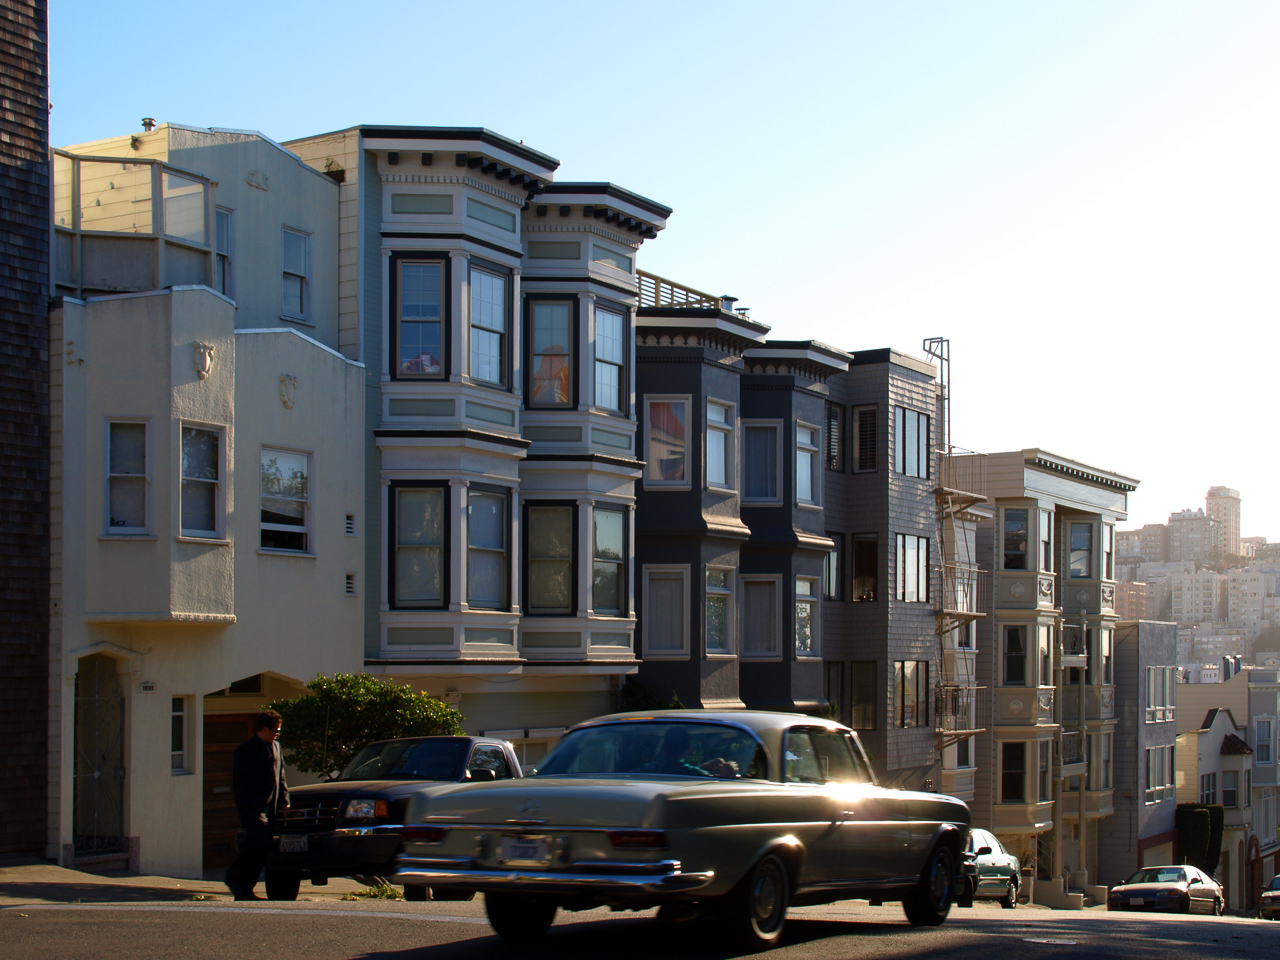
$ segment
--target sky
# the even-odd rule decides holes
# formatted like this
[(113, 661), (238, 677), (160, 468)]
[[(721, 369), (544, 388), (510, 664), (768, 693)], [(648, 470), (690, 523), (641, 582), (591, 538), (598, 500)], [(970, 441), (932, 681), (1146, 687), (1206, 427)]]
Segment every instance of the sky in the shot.
[(889, 346), (919, 356), (927, 336), (951, 340), (952, 444), (982, 453), (1036, 447), (1142, 481), (1130, 500), (1130, 526), (1163, 522), (1172, 511), (1202, 506), (1209, 486), (1229, 485), (1242, 493), (1242, 534), (1280, 540), (1275, 364), (1280, 361), (1280, 230), (1280, 4), (1250, 0), (931, 2), (766, 3), (650, 0), (644, 4), (416, 2), (361, 8), (350, 3), (222, 0), (214, 5), (135, 0), (121, 9), (92, 0), (50, 0), (51, 141), (66, 145), (134, 131), (144, 116), (191, 125), (255, 129), (279, 142), (362, 123), (484, 126), (560, 159), (557, 180), (611, 181), (674, 208), (666, 230), (641, 248), (637, 267), (712, 294), (731, 294), (780, 339), (816, 339), (853, 352)]

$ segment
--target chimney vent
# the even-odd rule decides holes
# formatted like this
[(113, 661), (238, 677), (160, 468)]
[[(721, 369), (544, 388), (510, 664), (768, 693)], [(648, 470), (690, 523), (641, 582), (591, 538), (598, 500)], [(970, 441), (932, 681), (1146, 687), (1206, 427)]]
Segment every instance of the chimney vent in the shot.
[(156, 127), (156, 121), (154, 118), (144, 117), (141, 121), (144, 132), (150, 132)]
[(737, 301), (737, 298), (727, 295), (722, 295), (720, 299), (721, 301), (721, 310), (728, 313), (734, 312), (734, 305)]

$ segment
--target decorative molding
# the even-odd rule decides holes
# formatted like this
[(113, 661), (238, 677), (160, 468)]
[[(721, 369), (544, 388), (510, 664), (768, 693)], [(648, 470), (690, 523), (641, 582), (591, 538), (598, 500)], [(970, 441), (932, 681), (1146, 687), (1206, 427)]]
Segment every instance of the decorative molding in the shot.
[(525, 194), (503, 190), (490, 183), (465, 175), (381, 173), (381, 182), (385, 184), (403, 183), (410, 184), (465, 185), (505, 200), (518, 206), (523, 206), (526, 199)]
[(193, 344), (194, 358), (194, 368), (199, 380), (206, 380), (211, 372), (215, 349), (213, 345), (195, 340)]
[(1051, 600), (1053, 595), (1053, 578), (1040, 578), (1038, 581), (1039, 598)]
[(1112, 706), (1114, 695), (1113, 691), (1109, 690), (1103, 690), (1101, 698), (1103, 707), (1109, 708)]
[(1024, 707), (1022, 700), (1015, 698), (1008, 703), (1008, 708), (1011, 713), (1015, 714), (1019, 714), (1023, 711)]
[(1052, 709), (1053, 697), (1051, 693), (1044, 693), (1039, 696), (1038, 701), (1039, 711), (1048, 713)]
[(1015, 599), (1019, 599), (1023, 597), (1026, 591), (1024, 586), (1020, 581), (1012, 583), (1012, 584), (1009, 588), (1009, 594)]
[(269, 178), (259, 170), (253, 170), (248, 173), (245, 178), (245, 182), (250, 186), (261, 191), (266, 192), (270, 190)]
[(1107, 607), (1113, 607), (1114, 603), (1115, 587), (1108, 585), (1104, 585), (1101, 589), (1102, 601), (1103, 605)]
[(283, 374), (279, 375), (280, 393), (280, 399), (286, 409), (291, 409), (295, 406), (298, 377), (293, 375)]
[(1081, 589), (1075, 595), (1075, 600), (1081, 604), (1085, 604), (1089, 598), (1089, 594), (1087, 590)]

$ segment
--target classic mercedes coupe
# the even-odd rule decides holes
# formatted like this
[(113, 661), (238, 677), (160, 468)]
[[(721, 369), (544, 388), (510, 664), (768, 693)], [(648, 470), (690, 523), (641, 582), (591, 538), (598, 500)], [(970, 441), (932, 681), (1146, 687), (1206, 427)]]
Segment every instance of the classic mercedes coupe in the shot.
[(970, 829), (970, 810), (956, 798), (878, 787), (856, 733), (837, 723), (795, 714), (683, 710), (610, 715), (576, 725), (528, 779), (458, 786), (411, 798), (403, 832), (397, 881), (443, 890), (483, 891), (490, 925), (503, 939), (530, 942), (546, 932), (558, 909), (583, 910), (605, 905), (622, 910), (659, 909), (659, 918), (711, 917), (724, 922), (734, 938), (759, 948), (778, 942), (789, 906), (814, 905), (852, 898), (902, 902), (908, 920), (915, 925), (940, 925), (967, 884), (959, 876), (974, 869), (963, 853)]

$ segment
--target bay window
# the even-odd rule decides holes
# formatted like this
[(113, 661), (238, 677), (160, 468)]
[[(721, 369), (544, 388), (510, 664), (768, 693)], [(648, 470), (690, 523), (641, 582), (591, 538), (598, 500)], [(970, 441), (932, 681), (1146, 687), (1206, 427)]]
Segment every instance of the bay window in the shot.
[(181, 429), (181, 533), (185, 536), (201, 538), (216, 538), (219, 534), (221, 515), (221, 434), (220, 430), (183, 425)]
[(499, 386), (507, 386), (508, 316), (508, 277), (472, 264), (469, 274), (470, 296), (470, 375), (473, 379)]
[(625, 370), (626, 342), (624, 335), (625, 319), (622, 313), (597, 306), (595, 312), (595, 406), (620, 413), (623, 409), (626, 384)]
[(395, 331), (397, 347), (396, 378), (442, 378), (445, 374), (444, 356), (446, 267), (443, 261), (398, 261), (395, 318)]
[(509, 605), (509, 550), (508, 493), (471, 485), (467, 492), (467, 603), (474, 608), (507, 609)]
[(596, 506), (593, 510), (593, 578), (592, 609), (594, 613), (618, 616), (623, 615), (625, 603), (626, 515), (624, 511)]
[(439, 485), (427, 486), (392, 486), (391, 508), (393, 513), (391, 527), (394, 532), (393, 558), (394, 568), (391, 584), (391, 605), (395, 608), (444, 608), (447, 604), (446, 582), (447, 578), (445, 488)]
[(573, 401), (574, 332), (573, 303), (530, 300), (529, 305), (529, 341), (530, 345), (529, 406), (541, 408), (561, 408), (571, 406)]
[(530, 615), (571, 615), (574, 611), (574, 506), (567, 504), (526, 503), (526, 553), (528, 557), (528, 576), (525, 609)]

